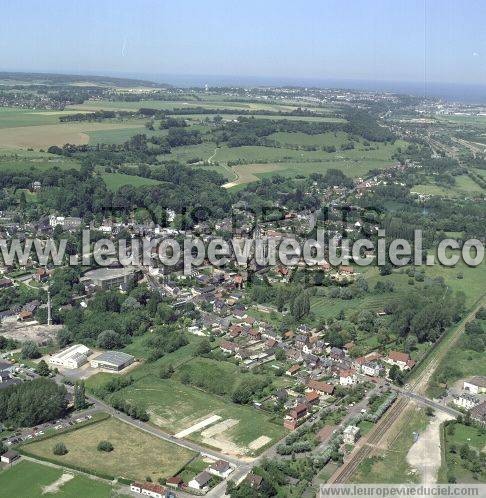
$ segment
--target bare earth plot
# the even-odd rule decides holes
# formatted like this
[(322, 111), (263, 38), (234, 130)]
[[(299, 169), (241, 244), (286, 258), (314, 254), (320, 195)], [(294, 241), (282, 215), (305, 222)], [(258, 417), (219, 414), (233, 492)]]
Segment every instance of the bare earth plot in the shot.
[(417, 469), (421, 476), (421, 482), (428, 485), (437, 484), (438, 471), (441, 465), (440, 425), (445, 421), (454, 418), (441, 412), (437, 413), (424, 432), (420, 435), (418, 440), (410, 449), (407, 455), (407, 461), (413, 469)]
[(45, 149), (53, 145), (61, 146), (67, 143), (75, 145), (84, 145), (89, 143), (90, 139), (88, 132), (93, 132), (103, 130), (117, 130), (130, 128), (134, 129), (143, 128), (143, 125), (116, 123), (101, 123), (64, 123), (34, 126), (26, 126), (0, 129), (0, 148), (12, 149), (19, 148), (41, 148)]

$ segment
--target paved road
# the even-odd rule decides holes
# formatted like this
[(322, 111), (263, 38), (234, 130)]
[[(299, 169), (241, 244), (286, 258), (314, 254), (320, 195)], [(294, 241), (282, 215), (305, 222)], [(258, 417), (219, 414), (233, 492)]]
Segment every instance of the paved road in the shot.
[(422, 404), (426, 405), (455, 417), (463, 414), (461, 412), (450, 407), (446, 406), (414, 392), (394, 386), (393, 389), (403, 396), (407, 397), (416, 401)]

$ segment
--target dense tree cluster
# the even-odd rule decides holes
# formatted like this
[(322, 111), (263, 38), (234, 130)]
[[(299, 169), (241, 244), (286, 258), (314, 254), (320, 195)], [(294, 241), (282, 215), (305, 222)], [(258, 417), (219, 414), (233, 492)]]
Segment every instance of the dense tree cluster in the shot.
[(66, 395), (66, 389), (62, 386), (58, 386), (54, 381), (44, 378), (40, 378), (27, 382), (10, 386), (5, 389), (0, 390), (0, 421), (7, 426), (16, 427), (32, 427), (39, 424), (56, 419), (64, 415), (67, 406)]

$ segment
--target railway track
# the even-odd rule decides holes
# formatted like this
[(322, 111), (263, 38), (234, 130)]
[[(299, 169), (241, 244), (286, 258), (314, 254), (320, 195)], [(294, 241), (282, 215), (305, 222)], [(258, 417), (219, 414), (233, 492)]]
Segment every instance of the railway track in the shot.
[[(411, 399), (407, 398), (398, 398), (390, 407), (369, 434), (365, 442), (352, 454), (350, 459), (343, 464), (331, 477), (328, 481), (329, 484), (345, 483), (350, 479), (364, 459), (370, 457), (382, 441), (387, 433), (400, 417), (403, 412), (411, 403)], [(440, 342), (433, 357), (426, 360), (428, 363), (413, 379), (408, 385), (409, 389), (416, 392), (423, 393), (426, 389), (431, 377), (442, 360), (449, 350), (457, 341), (465, 330), (465, 324), (473, 318), (475, 314), (484, 303), (485, 299), (483, 294), (478, 300), (472, 309), (456, 328), (451, 337), (445, 339), (446, 343), (443, 346)]]

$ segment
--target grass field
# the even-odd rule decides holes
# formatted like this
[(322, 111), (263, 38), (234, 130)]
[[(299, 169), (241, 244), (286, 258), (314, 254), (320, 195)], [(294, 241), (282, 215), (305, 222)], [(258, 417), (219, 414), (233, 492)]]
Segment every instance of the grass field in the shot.
[[(234, 426), (222, 432), (212, 446), (216, 447), (219, 442), (224, 446), (236, 445), (243, 452), (248, 453), (249, 444), (262, 436), (267, 436), (274, 442), (282, 437), (286, 433), (280, 421), (273, 422), (270, 415), (262, 411), (258, 411), (252, 407), (234, 404), (226, 399), (183, 384), (173, 379), (161, 379), (155, 376), (148, 376), (142, 378), (121, 392), (125, 399), (143, 404), (147, 409), (151, 417), (151, 422), (169, 432), (174, 433), (187, 429), (196, 423), (213, 415), (219, 415), (224, 420), (237, 421)], [(199, 433), (193, 433), (188, 438), (199, 442), (203, 442)], [(241, 453), (236, 448), (234, 453)]]
[(0, 148), (12, 149), (19, 148), (47, 149), (51, 145), (61, 146), (68, 143), (76, 145), (88, 144), (90, 140), (88, 133), (103, 130), (138, 129), (144, 129), (143, 124), (135, 125), (128, 122), (117, 123), (113, 122), (80, 122), (78, 123), (67, 123), (49, 124), (34, 126), (20, 126), (8, 128), (4, 127), (0, 129)]
[(70, 114), (72, 112), (62, 111), (36, 111), (32, 109), (25, 109), (4, 107), (0, 107), (0, 128), (7, 128), (55, 124), (59, 122), (59, 116)]
[[(114, 476), (119, 476), (131, 479), (143, 479), (150, 475), (155, 483), (159, 478), (171, 476), (181, 468), (193, 457), (194, 453), (184, 448), (167, 442), (137, 429), (114, 418), (106, 420), (63, 434), (24, 446), (26, 451), (40, 458), (47, 458), (58, 462), (64, 465), (72, 465)], [(57, 442), (64, 442), (69, 452), (63, 456), (57, 456), (53, 454), (52, 449)], [(114, 447), (113, 451), (109, 453), (97, 451), (97, 445), (102, 440), (110, 441)]]
[[(453, 435), (447, 430), (450, 426), (444, 429), (445, 451), (444, 451), (446, 462), (442, 464), (439, 477), (442, 482), (446, 482), (449, 475), (454, 476), (458, 483), (477, 483), (479, 478), (479, 482), (486, 482), (486, 470), (480, 473), (475, 476), (465, 465), (460, 455), (460, 449), (465, 443), (477, 452), (484, 452), (486, 448), (486, 431), (472, 426), (467, 426), (463, 424), (453, 423)], [(454, 445), (456, 448), (456, 452), (452, 454), (451, 449)]]
[[(349, 313), (362, 309), (381, 310), (385, 304), (398, 299), (413, 288), (408, 284), (409, 278), (406, 273), (397, 271), (385, 277), (379, 276), (376, 267), (359, 268), (368, 282), (370, 290), (363, 296), (349, 300), (344, 300), (327, 296), (312, 296), (311, 301), (311, 310), (318, 318), (328, 318), (335, 317), (342, 310)], [(439, 264), (432, 266), (422, 266), (426, 277), (432, 279), (441, 277), (452, 290), (464, 292), (467, 306), (471, 306), (484, 291), (484, 283), (486, 279), (486, 262), (476, 267), (470, 267), (460, 261), (455, 267), (446, 267)], [(383, 294), (375, 294), (372, 290), (378, 280), (394, 282), (394, 292)], [(461, 274), (464, 278), (457, 278)], [(416, 286), (423, 284), (416, 282)]]
[[(193, 433), (187, 438), (217, 448), (216, 444), (238, 447), (234, 453), (250, 453), (249, 444), (262, 436), (267, 436), (274, 442), (280, 439), (286, 432), (280, 419), (273, 420), (273, 415), (264, 411), (255, 409), (251, 406), (234, 404), (228, 398), (215, 395), (182, 383), (178, 380), (185, 369), (190, 370), (194, 368), (210, 369), (214, 366), (228, 378), (228, 385), (234, 386), (241, 377), (236, 366), (231, 363), (192, 357), (202, 339), (195, 336), (189, 336), (190, 343), (174, 352), (167, 355), (153, 363), (145, 363), (129, 374), (136, 382), (119, 392), (125, 399), (135, 401), (145, 406), (150, 415), (152, 423), (173, 434), (190, 427), (194, 424), (213, 415), (221, 416), (220, 422), (227, 420), (237, 421), (234, 425), (221, 432), (212, 445), (204, 441), (200, 432)], [(145, 337), (139, 337), (124, 350), (140, 358), (146, 357), (148, 350), (144, 347)], [(86, 384), (89, 391), (107, 382), (114, 374), (100, 373), (87, 379)], [(171, 364), (176, 371), (172, 379), (162, 379), (158, 376), (161, 366)]]
[(152, 131), (145, 128), (145, 120), (131, 120), (120, 122), (121, 127), (91, 131), (85, 133), (88, 135), (90, 144), (114, 144), (118, 145), (127, 141), (135, 135), (143, 133), (149, 137), (155, 135), (163, 135), (163, 130)]
[(79, 164), (75, 161), (69, 158), (61, 157), (46, 153), (23, 150), (15, 153), (8, 153), (0, 154), (0, 170), (2, 171), (23, 172), (33, 170), (39, 170), (40, 172), (54, 168), (65, 170), (66, 169), (79, 169)]
[(72, 479), (59, 486), (58, 490), (47, 494), (44, 493), (44, 488), (53, 485), (65, 472), (60, 469), (25, 460), (4, 471), (0, 472), (0, 496), (7, 498), (39, 498), (43, 497), (68, 498), (78, 498), (82, 496), (93, 498), (111, 498), (115, 489), (107, 483), (77, 475)]
[(126, 185), (130, 185), (134, 187), (156, 185), (160, 183), (156, 180), (151, 179), (133, 175), (128, 175), (120, 173), (102, 173), (102, 178), (105, 183), (110, 190), (115, 191), (122, 186)]
[(320, 134), (310, 135), (300, 132), (290, 133), (292, 132), (277, 132), (268, 136), (268, 140), (275, 140), (276, 143), (283, 145), (289, 144), (301, 146), (315, 146), (319, 147), (324, 146), (332, 146), (339, 147), (349, 140), (348, 133), (342, 132), (331, 132)]
[[(380, 144), (376, 150), (359, 147), (353, 150), (328, 153), (321, 150), (313, 151), (296, 150), (283, 147), (244, 146), (240, 147), (228, 147), (224, 146), (217, 148), (211, 160), (221, 163), (226, 163), (230, 161), (243, 161), (252, 163), (232, 166), (231, 169), (237, 178), (230, 178), (230, 183), (225, 187), (230, 188), (256, 181), (262, 178), (272, 176), (277, 174), (288, 177), (299, 175), (307, 176), (313, 173), (325, 174), (327, 170), (334, 168), (342, 171), (347, 175), (354, 178), (365, 176), (371, 169), (384, 169), (393, 166), (392, 155), (401, 143), (397, 140), (396, 144)], [(305, 139), (326, 141), (330, 143), (334, 140), (340, 141), (345, 134), (338, 134), (337, 139), (332, 133), (313, 136), (296, 133), (276, 134), (277, 135), (285, 135), (290, 140), (295, 134), (297, 142)]]
[(453, 198), (470, 196), (471, 194), (480, 193), (484, 191), (482, 188), (467, 175), (461, 175), (456, 177), (455, 178), (455, 185), (448, 187), (443, 187), (432, 183), (428, 184), (419, 184), (412, 187), (411, 191), (423, 194), (444, 197)]

